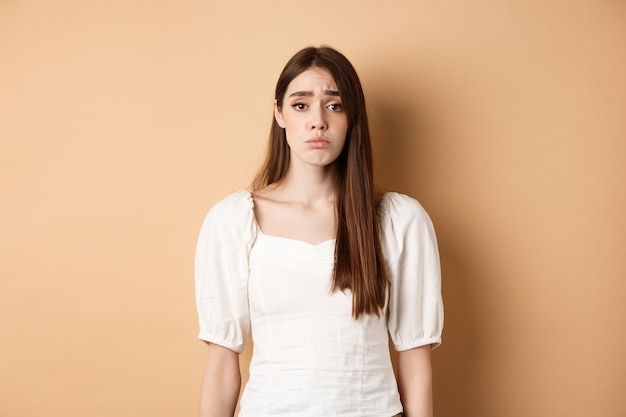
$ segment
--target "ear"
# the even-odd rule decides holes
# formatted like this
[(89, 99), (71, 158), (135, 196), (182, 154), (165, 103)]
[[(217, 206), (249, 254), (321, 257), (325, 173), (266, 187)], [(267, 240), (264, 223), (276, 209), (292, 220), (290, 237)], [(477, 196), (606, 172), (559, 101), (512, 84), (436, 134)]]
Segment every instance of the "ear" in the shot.
[(284, 120), (282, 114), (282, 112), (278, 107), (276, 99), (274, 102), (274, 116), (277, 123), (281, 128), (285, 128)]

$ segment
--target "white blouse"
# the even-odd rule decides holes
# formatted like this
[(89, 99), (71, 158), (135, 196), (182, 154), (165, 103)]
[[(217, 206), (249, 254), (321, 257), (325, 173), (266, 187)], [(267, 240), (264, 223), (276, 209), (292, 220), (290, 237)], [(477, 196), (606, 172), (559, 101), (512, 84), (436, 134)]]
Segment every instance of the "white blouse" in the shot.
[(415, 199), (396, 193), (386, 193), (381, 203), (382, 246), (390, 287), (383, 316), (361, 315), (357, 321), (352, 318), (352, 297), (350, 292), (331, 291), (335, 239), (315, 245), (301, 241), (268, 235), (261, 231), (254, 217), (254, 204), (250, 192), (242, 190), (234, 193), (217, 203), (209, 212), (202, 226), (197, 247), (195, 270), (196, 298), (200, 325), (200, 339), (242, 352), (251, 331), (254, 340), (250, 377), (241, 400), (240, 417), (303, 416), (390, 417), (402, 411), (389, 353), (389, 335), (395, 349), (401, 351), (429, 344), (436, 348), (441, 342), (443, 319), (439, 258), (434, 230), (428, 215)]

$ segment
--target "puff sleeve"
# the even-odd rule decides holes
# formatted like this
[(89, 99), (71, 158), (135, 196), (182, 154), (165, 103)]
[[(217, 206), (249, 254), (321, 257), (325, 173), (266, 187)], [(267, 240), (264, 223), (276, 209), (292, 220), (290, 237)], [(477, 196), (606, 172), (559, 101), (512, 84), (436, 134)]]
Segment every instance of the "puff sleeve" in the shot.
[(441, 294), (441, 277), (439, 256), (434, 228), (428, 214), (416, 200), (406, 195), (395, 193), (387, 193), (381, 203), (382, 217), (381, 221), (383, 240), (383, 248), (390, 286), (388, 305), (388, 329), (393, 345), (398, 352), (429, 344), (434, 348), (440, 344), (443, 325), (443, 304)]
[(199, 339), (226, 347), (237, 352), (241, 352), (248, 340), (250, 331), (250, 320), (247, 289), (249, 272), (248, 261), (249, 252), (256, 236), (256, 222), (254, 218), (253, 201), (250, 193), (242, 190), (232, 194), (217, 203), (211, 208), (202, 225), (197, 244), (195, 262), (195, 281), (196, 303), (200, 328)]

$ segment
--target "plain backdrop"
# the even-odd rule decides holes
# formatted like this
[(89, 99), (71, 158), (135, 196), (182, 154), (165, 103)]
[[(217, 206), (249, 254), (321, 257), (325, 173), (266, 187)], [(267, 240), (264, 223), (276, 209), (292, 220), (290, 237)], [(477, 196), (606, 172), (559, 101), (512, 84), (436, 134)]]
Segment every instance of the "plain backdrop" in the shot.
[[(206, 347), (198, 341), (193, 286), (193, 256), (200, 223), (211, 205), (232, 191), (247, 187), (262, 159), (271, 120), (274, 84), (286, 60), (303, 46), (329, 44), (346, 54), (359, 72), (366, 93), (375, 143), (377, 179), (382, 187), (412, 195), (424, 205), (435, 223), (441, 252), (446, 320), (443, 345), (433, 353), (435, 404), (437, 417), (626, 416), (626, 113), (626, 2), (620, 0), (328, 1), (303, 2), (114, 0), (0, 0), (0, 417), (195, 416)], [(248, 348), (241, 358), (244, 370), (251, 352)]]

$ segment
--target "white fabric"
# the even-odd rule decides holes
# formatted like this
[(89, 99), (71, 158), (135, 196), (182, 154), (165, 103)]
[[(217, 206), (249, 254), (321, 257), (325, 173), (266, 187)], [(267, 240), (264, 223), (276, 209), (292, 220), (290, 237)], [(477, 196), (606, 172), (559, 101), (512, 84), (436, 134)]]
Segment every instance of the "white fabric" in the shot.
[(383, 252), (391, 285), (384, 316), (363, 315), (356, 321), (351, 317), (352, 299), (350, 292), (330, 292), (335, 242), (331, 240), (315, 245), (300, 241), (263, 234), (254, 218), (253, 199), (249, 191), (238, 191), (217, 203), (209, 212), (201, 229), (196, 256), (196, 293), (200, 327), (199, 338), (241, 352), (252, 328), (254, 347), (249, 379), (242, 398), (240, 417), (289, 416), (330, 416), (379, 417), (392, 416), (402, 411), (388, 350), (389, 335), (395, 348), (401, 351), (428, 344), (434, 347), (440, 343), (443, 324), (443, 307), (441, 298), (439, 260), (434, 230), (426, 213), (415, 199), (396, 193), (386, 193), (380, 206), (383, 235)]

